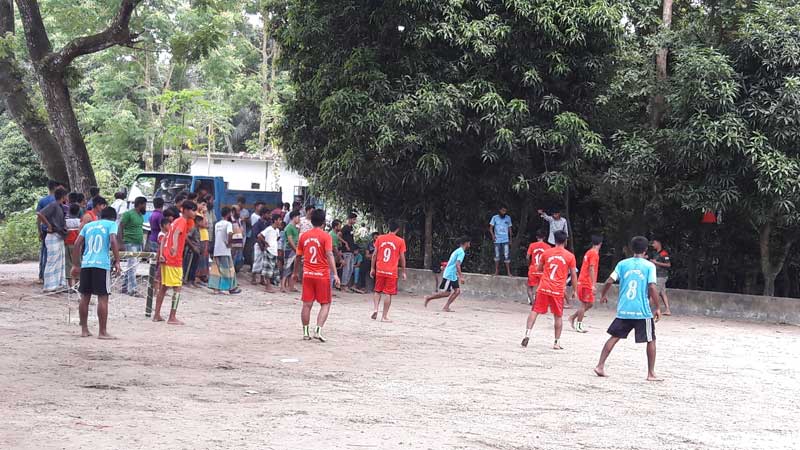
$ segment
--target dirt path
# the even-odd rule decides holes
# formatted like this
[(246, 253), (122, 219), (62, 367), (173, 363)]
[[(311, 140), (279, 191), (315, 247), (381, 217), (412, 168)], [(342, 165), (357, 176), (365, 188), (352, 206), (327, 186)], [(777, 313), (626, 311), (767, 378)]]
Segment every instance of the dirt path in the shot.
[(187, 326), (173, 327), (146, 321), (142, 299), (113, 296), (109, 330), (121, 339), (109, 342), (79, 338), (74, 309), (68, 324), (66, 299), (38, 297), (34, 265), (0, 267), (0, 448), (333, 449), (564, 449), (783, 449), (796, 447), (800, 369), (800, 330), (794, 327), (675, 317), (658, 324), (659, 354), (658, 373), (667, 380), (659, 385), (645, 382), (645, 348), (623, 341), (608, 362), (609, 379), (599, 379), (591, 374), (613, 314), (601, 307), (588, 318), (590, 333), (583, 335), (565, 331), (563, 352), (550, 351), (552, 320), (540, 320), (529, 348), (519, 347), (528, 305), (465, 299), (456, 303), (453, 315), (423, 309), (420, 299), (401, 296), (393, 305), (394, 324), (371, 322), (368, 296), (339, 296), (326, 328), (329, 343), (302, 342), (299, 321), (300, 303), (296, 296), (266, 295), (246, 286), (246, 296), (216, 298), (200, 290), (186, 291), (179, 310)]

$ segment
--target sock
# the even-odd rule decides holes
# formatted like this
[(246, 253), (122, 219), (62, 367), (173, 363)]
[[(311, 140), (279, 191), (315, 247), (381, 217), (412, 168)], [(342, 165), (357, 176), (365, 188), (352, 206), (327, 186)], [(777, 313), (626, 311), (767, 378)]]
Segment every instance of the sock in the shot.
[(309, 336), (309, 327), (308, 325), (304, 325), (303, 328), (303, 335), (305, 336)]
[(582, 330), (583, 323), (581, 321), (577, 321), (579, 322), (576, 322), (576, 328), (580, 330), (581, 328)]
[(316, 325), (315, 331), (315, 335), (319, 336), (321, 334), (322, 328), (323, 327), (317, 326)]
[(172, 302), (171, 309), (173, 310), (177, 310), (180, 300), (180, 293), (176, 292), (174, 292), (172, 298)]
[(525, 337), (529, 337), (529, 335), (531, 331), (531, 329), (526, 329), (525, 336)]

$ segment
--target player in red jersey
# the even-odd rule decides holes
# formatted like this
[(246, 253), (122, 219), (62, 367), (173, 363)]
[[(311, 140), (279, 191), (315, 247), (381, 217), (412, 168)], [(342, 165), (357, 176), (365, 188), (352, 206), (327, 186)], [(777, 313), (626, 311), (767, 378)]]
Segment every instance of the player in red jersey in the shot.
[(168, 289), (172, 287), (173, 293), (171, 307), (167, 323), (174, 325), (183, 325), (184, 323), (176, 318), (176, 313), (180, 301), (183, 276), (183, 260), (186, 238), (189, 232), (194, 225), (194, 220), (198, 206), (193, 201), (185, 201), (181, 207), (181, 216), (172, 223), (167, 234), (163, 240), (161, 247), (161, 285), (156, 298), (156, 305), (153, 317), (154, 322), (164, 321), (160, 313), (164, 298)]
[(579, 300), (581, 304), (578, 310), (569, 317), (571, 327), (576, 331), (582, 333), (588, 332), (584, 327), (583, 322), (585, 313), (592, 308), (595, 300), (596, 285), (598, 277), (599, 257), (599, 253), (603, 240), (602, 236), (596, 235), (592, 235), (592, 246), (584, 255), (578, 281), (577, 294)]
[[(554, 317), (555, 340), (553, 345), (554, 349), (559, 350), (563, 349), (559, 342), (562, 330), (562, 319), (566, 286), (567, 276), (571, 274), (573, 286), (577, 286), (577, 278), (575, 256), (564, 248), (569, 235), (562, 231), (556, 231), (554, 235), (556, 246), (544, 252), (541, 257), (539, 269), (542, 273), (541, 280), (532, 309), (527, 321), (526, 333), (521, 345), (527, 348), (530, 333), (539, 314), (546, 314), (549, 308)], [(572, 297), (576, 296), (573, 288)]]
[[(323, 230), (325, 223), (325, 210), (313, 210), (311, 217), (312, 229), (302, 234), (299, 239), (297, 246), (297, 253), (303, 257), (302, 269), (303, 273), (301, 298), (303, 305), (301, 312), (301, 319), (303, 326), (303, 340), (310, 340), (309, 327), (311, 311), (315, 300), (322, 306), (318, 314), (314, 337), (322, 342), (326, 341), (322, 333), (322, 329), (328, 317), (332, 295), (330, 277), (333, 272), (335, 286), (340, 287), (340, 281), (336, 272), (330, 269), (336, 265), (333, 254), (333, 242), (331, 236)], [(299, 270), (300, 264), (296, 264), (293, 274), (295, 281), (299, 281)]]
[(535, 298), (537, 286), (539, 285), (542, 273), (539, 269), (540, 259), (543, 252), (551, 248), (551, 246), (545, 242), (547, 236), (547, 232), (543, 230), (538, 230), (536, 234), (537, 241), (530, 244), (526, 256), (529, 263), (528, 280), (528, 301), (529, 305), (533, 305), (533, 299)]
[(398, 263), (402, 271), (403, 280), (406, 280), (406, 262), (405, 258), (406, 246), (404, 239), (397, 235), (400, 227), (397, 221), (391, 219), (388, 224), (390, 232), (377, 238), (375, 242), (375, 252), (372, 258), (370, 277), (375, 279), (374, 300), (374, 311), (371, 317), (374, 321), (377, 317), (382, 293), (387, 295), (384, 306), (381, 322), (391, 322), (387, 316), (391, 305), (392, 296), (397, 295), (398, 271)]

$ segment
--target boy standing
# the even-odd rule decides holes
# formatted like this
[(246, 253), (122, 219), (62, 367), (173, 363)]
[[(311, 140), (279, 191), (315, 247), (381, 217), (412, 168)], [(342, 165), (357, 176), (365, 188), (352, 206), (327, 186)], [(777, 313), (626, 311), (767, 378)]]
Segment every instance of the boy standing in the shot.
[(73, 254), (73, 249), (81, 228), (80, 225), (81, 220), (80, 215), (80, 210), (81, 208), (79, 203), (73, 203), (69, 205), (69, 212), (66, 218), (66, 230), (65, 243), (66, 247), (65, 262), (67, 281), (71, 289), (77, 279), (72, 276), (72, 268), (74, 263)]
[(294, 281), (292, 275), (297, 254), (297, 245), (299, 241), (299, 237), (300, 233), (298, 228), (300, 220), (300, 212), (296, 210), (288, 214), (289, 220), (284, 230), (285, 236), (285, 243), (284, 264), (282, 286), (283, 290), (290, 292), (296, 292)]
[(397, 295), (398, 277), (398, 264), (402, 269), (404, 281), (407, 279), (405, 258), (406, 246), (405, 240), (397, 235), (400, 229), (399, 223), (394, 219), (388, 222), (390, 233), (379, 236), (375, 242), (375, 254), (372, 259), (372, 265), (370, 271), (370, 277), (375, 279), (374, 300), (374, 311), (371, 317), (373, 320), (377, 319), (378, 312), (382, 294), (386, 294), (382, 318), (382, 322), (390, 322), (388, 315), (391, 304), (392, 296)]
[(645, 237), (637, 236), (632, 239), (631, 246), (634, 256), (619, 262), (607, 280), (602, 291), (601, 302), (607, 303), (607, 293), (614, 282), (619, 281), (620, 285), (616, 317), (607, 331), (611, 336), (603, 347), (598, 365), (594, 370), (595, 374), (601, 377), (607, 376), (604, 370), (605, 361), (619, 340), (627, 338), (631, 330), (635, 330), (635, 343), (647, 343), (646, 350), (648, 365), (647, 381), (662, 381), (654, 372), (656, 356), (655, 324), (661, 317), (656, 286), (657, 281), (656, 266), (644, 258), (649, 243)]
[[(466, 250), (470, 248), (471, 243), (469, 238), (463, 237), (456, 242), (458, 246), (451, 254), (446, 267), (443, 273), (443, 278), (439, 288), (440, 292), (432, 295), (425, 298), (425, 308), (429, 302), (436, 299), (448, 297), (448, 300), (442, 310), (446, 312), (454, 312), (449, 308), (452, 304), (461, 293), (460, 287), (460, 283), (463, 283), (463, 278), (461, 268), (465, 255)], [(373, 257), (373, 261), (380, 256), (376, 247), (376, 253)]]
[(213, 263), (209, 275), (208, 287), (212, 289), (216, 294), (227, 292), (233, 294), (237, 294), (241, 292), (238, 286), (231, 249), (233, 237), (233, 227), (231, 221), (231, 208), (224, 206), (221, 210), (221, 219), (215, 225), (215, 234), (213, 258)]
[(649, 259), (656, 266), (657, 286), (658, 295), (664, 303), (665, 309), (663, 315), (670, 316), (671, 314), (667, 292), (666, 284), (671, 266), (670, 256), (668, 251), (664, 249), (661, 241), (657, 239), (652, 239), (652, 245), (654, 252)]
[(511, 217), (507, 215), (507, 207), (501, 206), (497, 214), (492, 217), (490, 221), (490, 231), (494, 244), (495, 276), (499, 275), (499, 264), (502, 256), (508, 276), (511, 276), (510, 263), (510, 242), (512, 227)]
[(603, 240), (601, 236), (597, 235), (592, 235), (592, 246), (584, 255), (577, 286), (578, 294), (578, 298), (581, 304), (577, 311), (569, 317), (571, 327), (576, 331), (580, 333), (584, 333), (588, 332), (583, 325), (584, 316), (587, 311), (592, 308), (595, 300), (595, 295), (599, 263), (599, 253)]
[[(522, 347), (527, 347), (531, 331), (539, 314), (546, 314), (549, 308), (554, 317), (554, 327), (555, 337), (553, 349), (561, 351), (560, 338), (563, 325), (562, 320), (567, 278), (571, 274), (573, 286), (577, 286), (576, 262), (573, 254), (564, 248), (569, 235), (562, 231), (557, 231), (554, 235), (556, 246), (545, 251), (541, 256), (539, 270), (542, 274), (540, 285), (537, 292), (532, 310), (528, 318), (525, 336), (521, 343)], [(571, 295), (575, 296), (574, 288)]]
[(537, 241), (530, 244), (527, 251), (526, 256), (529, 264), (528, 279), (528, 301), (529, 305), (533, 305), (533, 299), (535, 298), (537, 286), (539, 285), (542, 273), (539, 268), (541, 260), (541, 255), (547, 250), (551, 248), (544, 240), (547, 235), (545, 231), (541, 229), (537, 231), (536, 236)]
[(92, 336), (88, 329), (88, 311), (92, 294), (98, 296), (97, 312), (99, 323), (98, 339), (114, 339), (107, 331), (108, 303), (111, 286), (111, 262), (109, 258), (109, 250), (113, 251), (114, 257), (114, 268), (117, 273), (121, 272), (119, 261), (119, 248), (117, 238), (116, 210), (112, 208), (106, 208), (101, 213), (100, 220), (91, 222), (82, 228), (75, 242), (72, 256), (75, 263), (71, 271), (73, 277), (79, 277), (80, 284), (78, 289), (81, 295), (79, 310), (80, 322), (82, 329), (82, 337)]
[(174, 325), (183, 325), (183, 322), (177, 319), (176, 314), (179, 305), (181, 288), (183, 283), (183, 258), (187, 236), (193, 226), (193, 221), (197, 208), (194, 202), (186, 200), (181, 204), (181, 217), (172, 222), (169, 231), (163, 240), (161, 256), (163, 264), (161, 268), (161, 285), (157, 295), (155, 311), (153, 322), (164, 321), (160, 314), (163, 301), (168, 289), (172, 287), (173, 293), (170, 313), (167, 323)]
[(257, 237), (259, 245), (265, 245), (266, 249), (263, 254), (262, 273), (262, 277), (266, 285), (265, 290), (269, 293), (275, 292), (274, 285), (280, 285), (280, 269), (278, 266), (278, 243), (283, 219), (281, 214), (273, 213), (271, 217), (272, 221), (271, 225), (261, 232)]
[[(318, 315), (314, 338), (322, 342), (327, 341), (322, 333), (322, 329), (327, 319), (330, 308), (332, 293), (329, 277), (333, 276), (333, 282), (339, 287), (340, 281), (335, 269), (335, 262), (333, 254), (333, 241), (331, 235), (322, 230), (325, 224), (325, 210), (314, 210), (311, 216), (312, 229), (301, 234), (297, 249), (299, 255), (303, 256), (303, 273), (301, 298), (303, 305), (301, 312), (301, 319), (303, 327), (303, 340), (310, 340), (309, 328), (311, 311), (315, 300), (321, 305)], [(299, 271), (299, 265), (295, 265), (294, 275), (295, 281), (298, 281)]]

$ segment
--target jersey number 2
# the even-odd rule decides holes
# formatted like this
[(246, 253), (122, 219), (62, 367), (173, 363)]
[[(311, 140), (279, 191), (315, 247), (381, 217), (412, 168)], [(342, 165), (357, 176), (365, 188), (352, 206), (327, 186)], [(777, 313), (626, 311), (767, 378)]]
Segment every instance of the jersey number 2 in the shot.
[(315, 264), (318, 262), (318, 251), (317, 247), (313, 246), (309, 246), (309, 250), (311, 254), (310, 261), (310, 263)]

